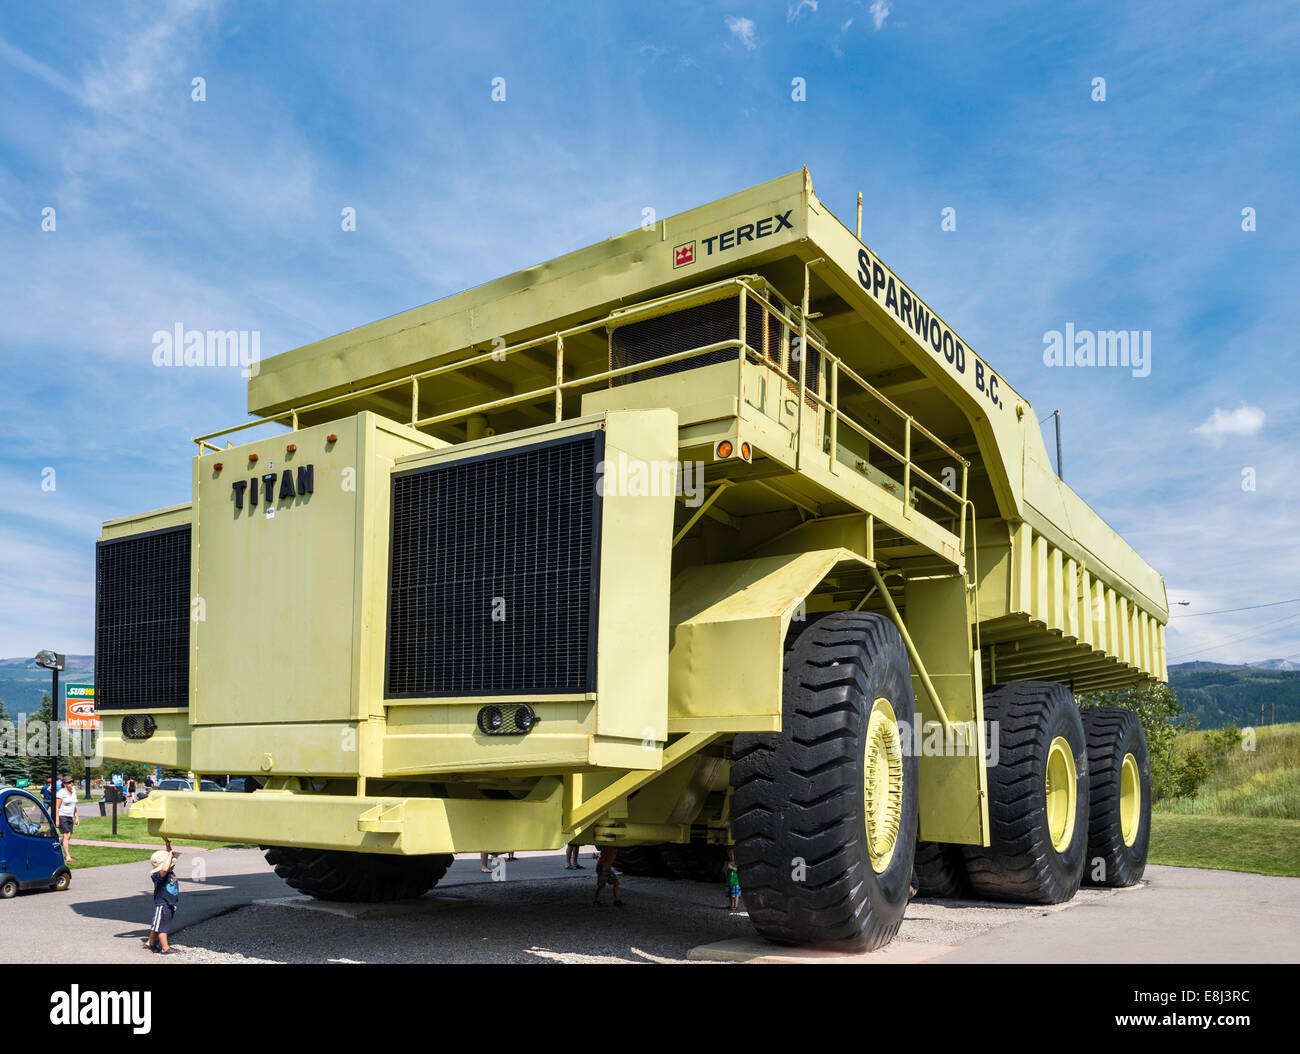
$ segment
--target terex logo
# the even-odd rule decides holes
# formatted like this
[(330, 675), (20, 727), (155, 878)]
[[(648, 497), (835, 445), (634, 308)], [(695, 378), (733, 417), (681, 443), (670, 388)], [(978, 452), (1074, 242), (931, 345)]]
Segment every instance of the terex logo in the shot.
[(271, 472), (258, 477), (233, 482), (231, 486), (236, 510), (243, 510), (246, 493), (250, 509), (259, 505), (259, 494), (268, 507), (278, 499), (289, 499), (314, 493), (314, 464), (297, 467), (296, 479), (292, 469), (284, 469), (282, 473)]
[(794, 210), (788, 210), (783, 213), (768, 217), (754, 223), (747, 223), (700, 240), (706, 249), (706, 255), (713, 255), (715, 243), (719, 252), (734, 248), (742, 242), (765, 238), (784, 229), (794, 230), (789, 218)]
[(696, 253), (696, 242), (692, 241), (675, 247), (674, 250), (674, 268), (680, 267), (694, 262)]

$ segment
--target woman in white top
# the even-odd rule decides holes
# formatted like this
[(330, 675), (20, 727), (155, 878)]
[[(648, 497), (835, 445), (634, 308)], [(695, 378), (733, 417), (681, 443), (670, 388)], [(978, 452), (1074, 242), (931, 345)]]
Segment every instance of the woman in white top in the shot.
[(70, 855), (70, 841), (74, 828), (79, 825), (75, 784), (71, 777), (64, 777), (62, 784), (57, 796), (58, 802), (57, 815), (58, 825), (61, 836), (63, 853), (66, 863), (76, 862)]

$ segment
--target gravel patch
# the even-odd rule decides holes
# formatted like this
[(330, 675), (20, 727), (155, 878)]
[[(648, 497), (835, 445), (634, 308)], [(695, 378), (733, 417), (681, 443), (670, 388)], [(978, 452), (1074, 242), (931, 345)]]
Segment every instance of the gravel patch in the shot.
[(538, 879), (458, 885), (427, 895), (428, 910), (400, 910), (386, 917), (373, 909), (358, 917), (277, 904), (255, 904), (187, 928), (177, 935), (178, 953), (170, 962), (227, 963), (626, 963), (687, 962), (686, 953), (698, 944), (753, 935), (747, 915), (731, 915), (726, 907), (725, 887), (650, 878), (623, 879), (624, 908), (613, 907), (607, 890), (602, 907), (591, 906), (594, 884), (563, 879)]
[[(418, 902), (315, 909), (300, 902), (260, 902), (185, 929), (176, 939), (182, 951), (172, 962), (230, 963), (685, 963), (692, 947), (755, 936), (747, 915), (726, 910), (725, 887), (645, 877), (623, 878), (624, 908), (591, 906), (592, 883), (563, 878), (453, 884), (436, 890)], [(1005, 924), (1093, 903), (1114, 894), (1109, 890), (1083, 889), (1070, 904), (1046, 907), (994, 904), (986, 902), (917, 900), (910, 905), (898, 941), (955, 946)]]

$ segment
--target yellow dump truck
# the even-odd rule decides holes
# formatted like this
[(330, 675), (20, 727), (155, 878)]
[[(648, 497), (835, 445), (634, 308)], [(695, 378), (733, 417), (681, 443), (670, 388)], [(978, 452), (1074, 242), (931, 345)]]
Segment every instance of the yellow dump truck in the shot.
[(140, 808), (154, 834), (260, 843), (289, 885), (318, 898), (366, 900), (418, 896), (436, 884), (456, 852), (615, 845), (622, 870), (717, 878), (732, 853), (755, 928), (774, 941), (882, 946), (896, 933), (912, 890), (1059, 903), (1088, 881), (1123, 886), (1142, 875), (1149, 833), (1149, 770), (1141, 728), (1131, 713), (1077, 708), (1075, 693), (1165, 678), (1164, 581), (1051, 470), (1034, 411), (1003, 375), (816, 198), (806, 169), (448, 298), (268, 359), (248, 382), (248, 422), (198, 437), (187, 503), (103, 524), (97, 559), (96, 685), (108, 756), (246, 779), (247, 792), (157, 791)]

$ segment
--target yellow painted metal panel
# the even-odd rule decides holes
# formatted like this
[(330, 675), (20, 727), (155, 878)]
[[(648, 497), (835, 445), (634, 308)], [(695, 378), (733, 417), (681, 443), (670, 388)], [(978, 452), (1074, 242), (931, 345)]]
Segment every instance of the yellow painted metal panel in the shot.
[(1058, 547), (1050, 547), (1050, 558), (1048, 582), (1048, 608), (1046, 614), (1048, 627), (1057, 630), (1064, 630), (1064, 617), (1065, 585), (1063, 574), (1063, 554)]
[[(607, 460), (611, 466), (628, 466), (619, 487), (606, 486), (603, 501), (598, 675), (597, 696), (611, 702), (597, 709), (596, 732), (599, 736), (663, 744), (667, 739), (668, 703), (669, 595), (675, 493), (637, 493), (634, 484), (638, 465), (662, 478), (666, 467), (675, 488), (678, 444), (678, 417), (672, 409), (613, 411), (605, 416)], [(651, 754), (645, 767), (657, 767), (658, 757)]]
[(845, 548), (774, 556), (687, 568), (673, 579), (669, 665), (669, 720), (714, 718), (753, 718), (756, 730), (770, 727), (771, 719), (781, 715), (782, 697), (781, 679), (784, 636), (796, 607), (838, 565), (865, 567), (868, 562)]
[(1091, 647), (1095, 646), (1096, 638), (1094, 627), (1093, 608), (1094, 592), (1090, 574), (1085, 566), (1079, 572), (1077, 632), (1080, 642)]
[[(251, 793), (156, 791), (133, 809), (133, 814), (147, 818), (151, 836), (187, 837), (397, 854), (497, 851), (513, 846), (555, 850), (565, 843), (561, 828), (562, 791), (558, 779), (542, 785), (526, 800), (503, 800), (328, 795), (265, 790)], [(376, 830), (374, 824), (363, 825), (363, 816), (392, 816), (388, 829)]]
[[(196, 591), (203, 602), (204, 618), (194, 621), (191, 636), (191, 718), (195, 725), (277, 724), (290, 714), (296, 722), (353, 720), (369, 714), (371, 701), (361, 702), (358, 663), (364, 645), (383, 651), (380, 599), (386, 576), (388, 473), (393, 451), (377, 457), (375, 415), (365, 414), (194, 458)], [(281, 481), (301, 482), (300, 470), (311, 472), (311, 492), (282, 498)], [(399, 444), (409, 452), (437, 445), (431, 438), (407, 429)], [(380, 658), (367, 652), (368, 696), (377, 687)], [(251, 487), (270, 476), (272, 500), (263, 492), (254, 506)], [(233, 487), (237, 482), (249, 483), (239, 503)], [(384, 426), (386, 441), (398, 442), (391, 425)]]
[(1049, 618), (1048, 609), (1048, 600), (1049, 588), (1048, 579), (1049, 571), (1048, 546), (1046, 538), (1036, 534), (1033, 544), (1033, 606), (1030, 611), (1036, 619), (1047, 622)]
[(191, 770), (205, 773), (234, 773), (260, 775), (283, 772), (305, 775), (351, 776), (358, 773), (358, 759), (363, 733), (356, 722), (315, 723), (259, 725), (255, 735), (244, 725), (198, 725), (192, 732)]
[[(916, 708), (920, 720), (912, 731), (912, 748), (917, 751), (920, 783), (919, 826), (921, 840), (980, 845), (987, 844), (988, 812), (980, 663), (972, 646), (967, 588), (961, 575), (908, 579), (904, 589), (905, 619), (909, 634), (951, 723), (968, 728), (971, 737), (964, 743), (926, 734), (925, 724), (939, 719), (914, 672)], [(943, 746), (938, 753), (926, 748), (933, 742)]]
[(136, 534), (186, 525), (192, 522), (192, 506), (189, 502), (103, 522), (100, 538), (104, 540), (116, 539)]
[(117, 712), (102, 712), (103, 729), (99, 740), (105, 757), (190, 770), (191, 729), (187, 711), (180, 709), (165, 710), (131, 711), (135, 713), (148, 712), (154, 719), (158, 728), (150, 738), (142, 741), (126, 739), (121, 735), (122, 714)]
[(1064, 568), (1063, 589), (1064, 614), (1063, 627), (1066, 636), (1077, 639), (1079, 635), (1078, 614), (1078, 595), (1079, 569), (1076, 561), (1072, 557), (1065, 562)]

